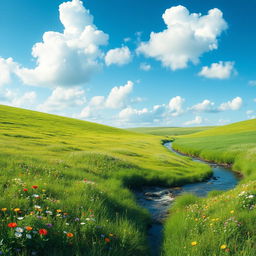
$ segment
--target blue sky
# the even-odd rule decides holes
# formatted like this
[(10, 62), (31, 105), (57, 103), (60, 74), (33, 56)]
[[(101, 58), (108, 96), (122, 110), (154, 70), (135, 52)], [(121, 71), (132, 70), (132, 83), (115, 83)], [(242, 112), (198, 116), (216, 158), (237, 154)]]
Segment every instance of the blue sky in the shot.
[(236, 0), (231, 3), (224, 0), (205, 1), (151, 0), (111, 0), (107, 1), (93, 0), (82, 1), (76, 0), (69, 1), (49, 0), (15, 0), (0, 2), (0, 103), (24, 108), (73, 117), (120, 127), (145, 126), (174, 126), (219, 125), (256, 117), (256, 75), (255, 71), (256, 19), (254, 13), (256, 2), (250, 0), (242, 1)]

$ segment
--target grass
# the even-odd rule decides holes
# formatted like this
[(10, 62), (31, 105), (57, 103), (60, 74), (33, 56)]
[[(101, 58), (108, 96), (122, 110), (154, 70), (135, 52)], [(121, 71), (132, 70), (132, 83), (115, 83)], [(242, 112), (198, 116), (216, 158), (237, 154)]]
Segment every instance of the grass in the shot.
[(148, 127), (134, 128), (126, 129), (129, 131), (147, 134), (162, 136), (175, 136), (182, 135), (191, 134), (206, 130), (213, 128), (212, 126), (206, 126), (204, 127)]
[(124, 256), (133, 255), (149, 255), (146, 233), (147, 227), (150, 222), (150, 217), (147, 211), (138, 206), (131, 189), (137, 188), (143, 185), (163, 185), (174, 186), (201, 180), (210, 175), (210, 168), (205, 165), (193, 162), (188, 158), (180, 157), (173, 154), (161, 145), (162, 137), (140, 134), (96, 124), (52, 115), (4, 106), (0, 106), (0, 192), (4, 195), (0, 199), (0, 251), (5, 255), (86, 255), (94, 256), (99, 255)]
[(216, 191), (209, 194), (208, 198), (201, 199), (191, 195), (185, 195), (178, 198), (173, 208), (165, 226), (165, 238), (162, 255), (167, 256), (173, 255), (178, 256), (188, 255), (193, 256), (217, 255), (248, 256), (256, 255), (256, 234), (255, 230), (256, 218), (256, 141), (256, 120), (249, 120), (188, 135), (178, 137), (173, 145), (175, 149), (189, 155), (198, 156), (207, 160), (222, 163), (231, 164), (233, 169), (242, 172), (244, 178), (236, 188), (226, 193)]

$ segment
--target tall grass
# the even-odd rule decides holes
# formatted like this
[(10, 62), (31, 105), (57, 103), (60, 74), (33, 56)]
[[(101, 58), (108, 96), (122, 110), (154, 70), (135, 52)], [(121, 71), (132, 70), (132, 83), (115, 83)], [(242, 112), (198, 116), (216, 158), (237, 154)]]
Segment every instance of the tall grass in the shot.
[(214, 255), (251, 256), (256, 255), (256, 233), (255, 229), (256, 221), (256, 132), (256, 119), (216, 128), (201, 132), (184, 136), (177, 138), (173, 145), (175, 149), (181, 152), (219, 163), (223, 163), (232, 165), (233, 170), (240, 171), (244, 176), (241, 184), (231, 191), (225, 193), (216, 191), (211, 193), (206, 199), (200, 199), (190, 195), (186, 195), (179, 198), (171, 212), (165, 227), (165, 239), (162, 254), (165, 256), (177, 255), (178, 256), (199, 256)]
[(105, 126), (57, 116), (3, 106), (0, 107), (0, 190), (3, 195), (0, 199), (1, 230), (0, 235), (0, 252), (5, 255), (109, 255), (113, 256), (144, 255), (149, 255), (146, 233), (150, 218), (147, 211), (138, 206), (131, 189), (145, 185), (178, 185), (202, 179), (210, 174), (210, 169), (202, 164), (194, 163), (188, 159), (177, 156), (171, 153), (161, 145), (160, 138), (149, 135), (138, 134)]

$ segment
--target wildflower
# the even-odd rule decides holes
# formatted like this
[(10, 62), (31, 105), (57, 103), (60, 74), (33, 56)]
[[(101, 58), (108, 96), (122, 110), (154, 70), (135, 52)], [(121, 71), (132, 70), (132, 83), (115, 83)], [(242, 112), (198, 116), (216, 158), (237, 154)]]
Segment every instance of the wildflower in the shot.
[(47, 223), (46, 226), (48, 226), (50, 228), (54, 225), (50, 223)]
[(105, 242), (108, 243), (111, 241), (109, 238), (105, 238)]
[(8, 227), (13, 228), (17, 227), (17, 223), (13, 222), (12, 222), (8, 224)]
[(196, 246), (198, 243), (195, 241), (191, 242), (192, 247), (193, 246)]
[(115, 236), (111, 233), (108, 235), (111, 237)]
[(33, 189), (37, 189), (39, 187), (37, 185), (33, 185), (32, 187)]
[(72, 237), (75, 235), (72, 233), (67, 233), (66, 236), (71, 238)]
[(34, 206), (34, 207), (36, 210), (41, 209), (41, 206), (37, 205)]
[(26, 188), (24, 188), (23, 191), (26, 192), (29, 190)]
[(19, 212), (20, 210), (20, 208), (14, 208), (13, 212), (14, 211), (15, 212)]
[(17, 217), (18, 220), (23, 220), (25, 218), (23, 217)]
[(28, 239), (32, 239), (32, 236), (30, 234), (26, 234), (26, 236)]
[(231, 210), (230, 213), (233, 214), (234, 212), (234, 210)]
[(41, 229), (38, 231), (40, 235), (44, 235), (44, 236), (48, 234), (48, 231), (45, 229)]
[(7, 208), (2, 208), (1, 211), (5, 212), (6, 210), (7, 212)]
[(228, 247), (226, 246), (228, 245), (224, 244), (220, 246), (220, 249), (224, 250)]
[(79, 224), (84, 225), (87, 223), (82, 222)]
[(39, 198), (41, 197), (37, 194), (33, 194), (32, 197), (34, 197), (38, 199)]
[(24, 228), (28, 231), (31, 231), (33, 228), (30, 226), (26, 226), (26, 228)]
[(45, 192), (47, 191), (44, 189), (42, 189), (43, 194)]
[(61, 213), (63, 211), (61, 209), (57, 209), (56, 211), (57, 213)]
[(18, 233), (23, 233), (24, 230), (22, 228), (18, 227), (15, 229)]
[(15, 233), (15, 237), (19, 238), (22, 237), (22, 233), (16, 232)]

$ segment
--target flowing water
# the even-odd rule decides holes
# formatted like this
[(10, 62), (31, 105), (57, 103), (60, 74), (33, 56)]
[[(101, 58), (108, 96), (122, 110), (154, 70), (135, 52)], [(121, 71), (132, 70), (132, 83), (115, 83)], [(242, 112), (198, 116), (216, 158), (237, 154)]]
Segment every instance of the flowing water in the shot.
[[(160, 253), (160, 248), (162, 243), (162, 239), (163, 223), (168, 213), (170, 207), (176, 196), (185, 193), (192, 193), (198, 196), (202, 197), (207, 195), (209, 191), (218, 190), (229, 190), (235, 187), (238, 181), (238, 176), (233, 172), (229, 169), (220, 165), (207, 162), (197, 158), (192, 158), (192, 160), (198, 162), (205, 163), (211, 166), (213, 174), (208, 180), (201, 182), (194, 183), (185, 185), (181, 187), (172, 188), (162, 187), (145, 187), (140, 191), (136, 193), (138, 203), (149, 211), (152, 217), (153, 222), (148, 232), (149, 243), (151, 247), (152, 256), (158, 256)], [(168, 148), (168, 149), (178, 155), (185, 156), (185, 155), (175, 151), (172, 147), (172, 143), (168, 142), (163, 145)]]

